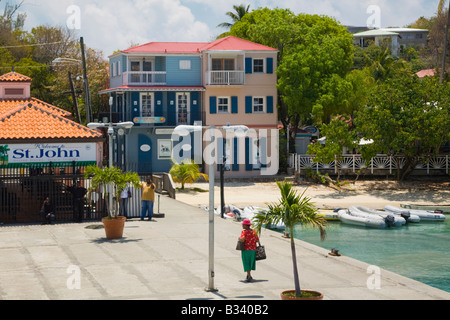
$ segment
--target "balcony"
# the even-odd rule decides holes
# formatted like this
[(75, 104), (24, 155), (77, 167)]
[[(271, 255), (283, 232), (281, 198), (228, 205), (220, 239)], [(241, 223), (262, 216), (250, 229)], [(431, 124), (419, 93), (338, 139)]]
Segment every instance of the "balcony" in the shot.
[(123, 72), (123, 84), (126, 86), (162, 86), (166, 85), (166, 72), (136, 72)]
[(207, 85), (244, 85), (245, 83), (245, 72), (243, 71), (208, 71)]

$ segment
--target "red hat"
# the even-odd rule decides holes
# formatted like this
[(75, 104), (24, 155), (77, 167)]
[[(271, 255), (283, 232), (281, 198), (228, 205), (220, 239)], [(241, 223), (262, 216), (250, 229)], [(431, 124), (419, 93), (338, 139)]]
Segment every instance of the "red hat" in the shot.
[(242, 225), (251, 226), (252, 224), (250, 220), (248, 219), (244, 219), (242, 223)]

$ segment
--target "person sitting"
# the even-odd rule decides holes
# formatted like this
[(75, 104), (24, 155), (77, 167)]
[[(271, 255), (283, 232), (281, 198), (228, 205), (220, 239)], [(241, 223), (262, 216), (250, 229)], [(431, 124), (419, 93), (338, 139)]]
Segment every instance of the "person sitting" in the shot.
[(54, 209), (53, 205), (49, 197), (46, 197), (41, 208), (40, 214), (41, 216), (42, 222), (43, 220), (42, 224), (53, 224), (54, 220), (55, 220)]

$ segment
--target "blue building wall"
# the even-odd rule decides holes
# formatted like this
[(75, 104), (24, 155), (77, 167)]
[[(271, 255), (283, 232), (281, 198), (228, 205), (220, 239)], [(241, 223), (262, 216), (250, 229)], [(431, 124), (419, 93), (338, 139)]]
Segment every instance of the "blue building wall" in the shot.
[[(170, 56), (166, 58), (167, 84), (169, 86), (202, 86), (201, 71), (201, 57), (179, 56)], [(185, 60), (190, 61), (191, 68), (188, 70), (184, 70), (180, 69), (180, 61)]]

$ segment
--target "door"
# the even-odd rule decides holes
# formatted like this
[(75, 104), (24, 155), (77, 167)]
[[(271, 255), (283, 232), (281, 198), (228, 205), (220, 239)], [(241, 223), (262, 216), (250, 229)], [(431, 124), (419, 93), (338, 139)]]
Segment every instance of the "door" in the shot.
[(180, 125), (185, 124), (189, 124), (190, 122), (190, 94), (188, 93), (177, 93), (177, 124)]

